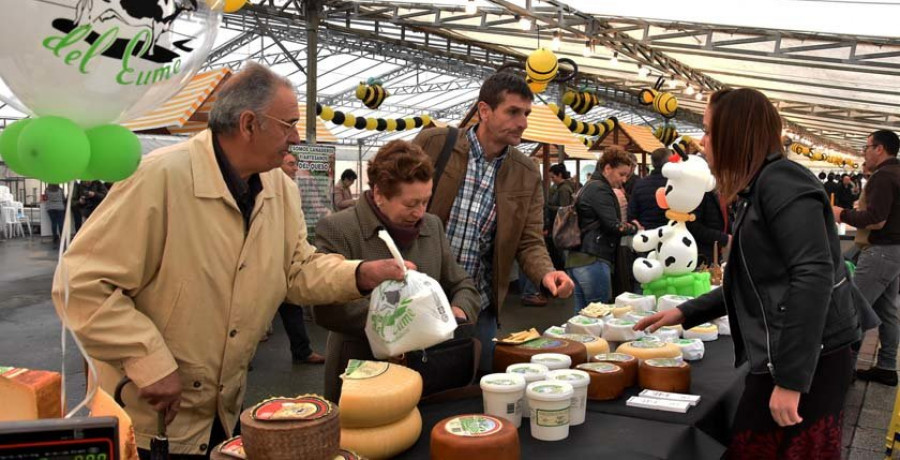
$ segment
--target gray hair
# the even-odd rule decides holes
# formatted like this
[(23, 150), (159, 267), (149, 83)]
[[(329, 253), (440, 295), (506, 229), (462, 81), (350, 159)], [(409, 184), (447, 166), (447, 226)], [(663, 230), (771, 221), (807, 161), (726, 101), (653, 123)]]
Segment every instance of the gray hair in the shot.
[(286, 78), (278, 75), (268, 68), (255, 62), (247, 62), (242, 70), (233, 76), (222, 88), (217, 94), (217, 98), (209, 115), (208, 125), (212, 132), (218, 134), (226, 134), (234, 132), (238, 127), (241, 114), (246, 111), (261, 113), (270, 103), (278, 87), (282, 86), (293, 89), (292, 83)]

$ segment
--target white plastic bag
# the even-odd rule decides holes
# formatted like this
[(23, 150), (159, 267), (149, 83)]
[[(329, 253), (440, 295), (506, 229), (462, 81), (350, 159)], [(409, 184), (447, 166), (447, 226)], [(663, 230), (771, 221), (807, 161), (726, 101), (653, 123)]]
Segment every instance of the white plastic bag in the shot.
[(414, 350), (424, 349), (452, 339), (457, 325), (451, 311), (450, 304), (438, 281), (422, 273), (406, 269), (401, 256), (393, 241), (385, 230), (381, 230), (378, 235), (387, 245), (394, 257), (405, 271), (405, 281), (385, 281), (375, 288), (371, 295), (370, 304), (365, 331), (374, 356), (379, 359), (384, 359)]

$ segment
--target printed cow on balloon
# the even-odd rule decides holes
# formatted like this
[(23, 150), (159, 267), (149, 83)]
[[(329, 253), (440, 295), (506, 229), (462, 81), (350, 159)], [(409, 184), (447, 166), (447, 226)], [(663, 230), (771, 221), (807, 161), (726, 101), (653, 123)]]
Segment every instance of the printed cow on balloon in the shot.
[(196, 11), (198, 7), (197, 0), (79, 0), (75, 7), (76, 13), (74, 24), (79, 25), (84, 20), (89, 23), (115, 20), (134, 28), (148, 28), (151, 34), (151, 44), (155, 46), (161, 35), (168, 31), (173, 21), (184, 11)]
[(694, 220), (694, 216), (690, 213), (698, 207), (706, 193), (715, 189), (715, 181), (705, 160), (697, 156), (674, 154), (662, 169), (662, 175), (668, 179), (665, 187), (657, 190), (657, 202), (660, 207), (667, 210), (666, 215), (670, 220), (665, 226), (644, 230), (635, 235), (633, 245), (634, 251), (650, 253), (645, 257), (636, 259), (633, 265), (633, 272), (635, 279), (644, 284), (660, 279), (665, 275), (683, 275), (691, 272), (697, 268), (697, 244), (686, 226), (686, 222)]

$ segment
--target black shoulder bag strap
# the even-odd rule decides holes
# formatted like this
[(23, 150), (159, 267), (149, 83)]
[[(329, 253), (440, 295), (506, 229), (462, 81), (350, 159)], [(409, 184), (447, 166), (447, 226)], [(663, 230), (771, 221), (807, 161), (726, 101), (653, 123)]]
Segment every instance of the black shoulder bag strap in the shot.
[(429, 201), (429, 209), (438, 185), (438, 183), (449, 160), (452, 151), (456, 143), (458, 135), (458, 128), (452, 127), (448, 127), (448, 134), (440, 154), (436, 161), (433, 179), (432, 193), (432, 197)]

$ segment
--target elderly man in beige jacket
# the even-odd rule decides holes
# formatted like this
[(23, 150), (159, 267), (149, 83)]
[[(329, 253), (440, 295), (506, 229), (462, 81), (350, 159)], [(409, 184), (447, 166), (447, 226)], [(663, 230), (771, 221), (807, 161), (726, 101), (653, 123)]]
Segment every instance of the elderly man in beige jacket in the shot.
[(96, 363), (102, 388), (111, 393), (117, 382), (127, 375), (135, 384), (126, 386), (122, 397), (134, 422), (139, 447), (146, 450), (157, 431), (158, 412), (166, 414), (171, 454), (206, 456), (216, 441), (234, 431), (247, 387), (247, 370), (259, 340), (282, 301), (306, 305), (342, 303), (358, 298), (385, 279), (402, 279), (402, 269), (389, 259), (369, 262), (349, 261), (338, 255), (317, 254), (309, 244), (298, 189), (278, 167), (290, 145), (300, 142), (296, 126), (300, 116), (292, 84), (256, 63), (249, 65), (223, 86), (210, 116), (209, 129), (186, 141), (151, 153), (132, 177), (116, 185), (66, 252), (54, 282), (54, 302), (60, 314), (64, 308), (71, 328)]

